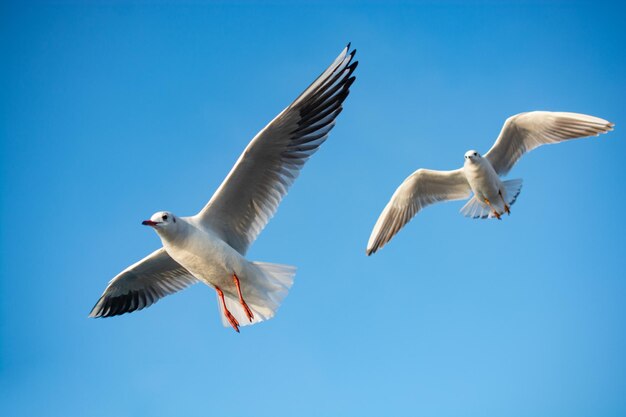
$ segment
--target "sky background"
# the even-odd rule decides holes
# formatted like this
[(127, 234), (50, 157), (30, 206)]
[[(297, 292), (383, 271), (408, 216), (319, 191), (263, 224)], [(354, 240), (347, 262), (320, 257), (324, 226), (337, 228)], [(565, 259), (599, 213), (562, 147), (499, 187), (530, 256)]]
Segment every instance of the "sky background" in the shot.
[[(626, 137), (626, 6), (608, 3), (408, 3), (237, 4), (192, 2), (185, 5), (110, 2), (29, 4), (1, 2), (0, 8), (0, 236), (0, 414), (4, 416), (522, 416), (625, 416), (626, 412), (626, 228), (624, 205)], [(236, 333), (220, 324), (214, 291), (199, 284), (140, 312), (108, 319), (86, 318), (110, 278), (161, 245), (157, 235), (139, 223), (159, 209), (190, 216), (203, 207), (255, 133), (285, 107), (335, 58), (349, 40), (358, 50), (357, 80), (329, 139), (306, 166), (277, 213), (247, 255), (249, 259), (297, 265), (296, 282), (275, 319)], [(601, 137), (538, 149), (522, 159), (508, 178), (524, 178), (524, 188), (510, 215), (500, 222), (464, 219), (458, 212), (463, 201), (426, 208), (385, 248), (368, 259), (363, 252), (374, 222), (398, 184), (417, 168), (453, 169), (461, 165), (466, 149), (488, 150), (507, 116), (530, 110), (574, 111), (599, 116), (616, 123), (616, 130)]]

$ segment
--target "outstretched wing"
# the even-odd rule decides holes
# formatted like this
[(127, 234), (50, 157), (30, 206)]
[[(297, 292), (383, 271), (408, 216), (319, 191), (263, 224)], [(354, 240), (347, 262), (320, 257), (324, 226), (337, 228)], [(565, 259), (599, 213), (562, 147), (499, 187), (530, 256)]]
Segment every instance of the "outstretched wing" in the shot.
[(348, 45), (330, 66), (288, 107), (283, 111), (252, 139), (229, 174), (208, 203), (197, 216), (201, 222), (211, 228), (217, 235), (243, 255), (274, 214), (280, 202), (299, 173), (304, 164), (326, 139), (342, 109), (342, 104), (349, 93), (349, 88), (355, 79), (352, 75), (358, 62), (351, 63), (356, 51)]
[(423, 169), (419, 169), (411, 175), (400, 185), (379, 217), (372, 231), (366, 250), (368, 256), (384, 246), (407, 223), (423, 208), (431, 204), (443, 201), (465, 199), (471, 195), (471, 189), (461, 169), (450, 171), (439, 171)]
[(102, 295), (91, 311), (88, 317), (109, 317), (140, 310), (153, 304), (161, 298), (181, 290), (199, 281), (183, 267), (171, 258), (162, 247), (140, 261), (132, 265), (112, 279)]
[(507, 119), (495, 143), (485, 156), (499, 175), (506, 175), (521, 156), (525, 153), (542, 145), (562, 142), (566, 140), (594, 136), (613, 130), (614, 124), (600, 118), (583, 114), (563, 112), (534, 111), (516, 115)]

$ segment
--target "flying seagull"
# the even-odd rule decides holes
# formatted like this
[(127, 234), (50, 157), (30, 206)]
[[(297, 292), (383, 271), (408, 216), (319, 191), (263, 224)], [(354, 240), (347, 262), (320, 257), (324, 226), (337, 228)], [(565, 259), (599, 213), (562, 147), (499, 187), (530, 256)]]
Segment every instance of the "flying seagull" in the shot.
[(292, 284), (296, 267), (259, 262), (250, 262), (245, 257), (247, 250), (276, 211), (280, 202), (306, 162), (327, 138), (355, 79), (353, 75), (358, 63), (353, 61), (356, 50), (350, 50), (349, 43), (331, 65), (294, 101), (252, 139), (228, 175), (207, 204), (198, 214), (188, 217), (180, 217), (168, 211), (158, 212), (141, 224), (152, 227), (161, 239), (162, 247), (128, 268), (112, 279), (90, 313), (89, 317), (110, 317), (142, 309), (151, 305), (161, 298), (183, 289), (197, 282), (201, 282), (215, 289), (224, 327), (230, 325), (239, 333), (239, 326), (256, 323), (273, 317)]
[(506, 175), (523, 154), (545, 144), (553, 144), (572, 139), (594, 136), (613, 130), (614, 124), (599, 118), (582, 114), (563, 112), (534, 111), (518, 114), (507, 119), (496, 141), (490, 150), (483, 156), (473, 149), (465, 153), (463, 167), (452, 171), (438, 171), (426, 169), (418, 169), (399, 186), (377, 220), (367, 244), (366, 254), (371, 255), (384, 246), (407, 223), (423, 208), (431, 204), (444, 201), (466, 199), (474, 195), (461, 209), (461, 213), (467, 217), (476, 218), (495, 218), (500, 219), (503, 213), (510, 214), (510, 206), (514, 203), (520, 192), (522, 184), (522, 179), (503, 181), (499, 177)]

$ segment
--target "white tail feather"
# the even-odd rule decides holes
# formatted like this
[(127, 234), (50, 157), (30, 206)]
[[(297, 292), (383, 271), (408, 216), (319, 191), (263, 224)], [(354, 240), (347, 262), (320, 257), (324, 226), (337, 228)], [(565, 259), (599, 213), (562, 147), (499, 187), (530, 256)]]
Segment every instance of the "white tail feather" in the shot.
[(521, 191), (522, 185), (522, 179), (515, 179), (509, 180), (503, 182), (506, 192), (505, 198), (509, 206), (512, 206), (515, 202), (517, 198)]
[[(273, 317), (276, 313), (281, 303), (286, 296), (292, 284), (297, 268), (293, 266), (259, 262), (250, 262), (251, 269), (254, 273), (253, 277), (242, 284), (242, 289), (246, 303), (253, 313), (254, 319), (250, 322), (243, 307), (239, 301), (238, 296), (225, 293), (225, 299), (226, 307), (237, 320), (241, 326), (255, 324)], [(218, 297), (218, 303), (222, 324), (226, 327), (231, 326), (224, 314), (223, 307)]]
[(480, 218), (484, 219), (490, 216), (491, 212), (490, 208), (488, 206), (477, 199), (475, 195), (461, 208), (460, 212), (466, 217), (476, 218)]
[[(489, 206), (476, 198), (474, 195), (461, 209), (460, 211), (465, 217), (478, 218), (494, 218), (496, 217)], [(504, 189), (504, 198), (506, 201), (508, 206), (512, 206), (515, 202), (522, 188), (522, 179), (515, 179), (511, 180), (503, 181)], [(500, 215), (505, 211), (501, 201), (496, 204), (496, 202), (492, 202), (496, 209), (498, 209)]]

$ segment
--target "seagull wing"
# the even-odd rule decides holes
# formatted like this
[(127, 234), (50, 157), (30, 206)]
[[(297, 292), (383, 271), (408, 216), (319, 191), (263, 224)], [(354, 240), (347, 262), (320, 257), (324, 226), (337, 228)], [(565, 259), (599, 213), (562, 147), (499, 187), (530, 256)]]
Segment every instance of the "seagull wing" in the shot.
[(208, 203), (195, 217), (243, 255), (276, 211), (279, 204), (308, 158), (316, 152), (335, 124), (335, 119), (342, 110), (342, 104), (349, 93), (349, 88), (355, 79), (352, 75), (357, 65), (352, 60), (356, 51), (348, 45), (330, 66), (293, 102), (252, 139), (226, 178)]
[(112, 279), (102, 295), (91, 311), (89, 317), (109, 317), (140, 310), (153, 304), (161, 298), (181, 290), (197, 282), (196, 278), (168, 255), (164, 248), (160, 248), (140, 261), (132, 265)]
[(566, 140), (594, 136), (613, 130), (614, 124), (603, 119), (587, 115), (575, 113), (561, 112), (534, 111), (516, 115), (507, 119), (495, 143), (485, 156), (499, 175), (506, 175), (522, 155), (542, 145), (558, 143)]
[(379, 217), (370, 236), (366, 251), (367, 255), (374, 253), (392, 239), (395, 234), (423, 208), (431, 204), (443, 201), (466, 199), (471, 195), (471, 189), (462, 169), (450, 171), (439, 171), (423, 169), (419, 169), (407, 178), (397, 189)]

